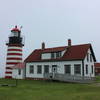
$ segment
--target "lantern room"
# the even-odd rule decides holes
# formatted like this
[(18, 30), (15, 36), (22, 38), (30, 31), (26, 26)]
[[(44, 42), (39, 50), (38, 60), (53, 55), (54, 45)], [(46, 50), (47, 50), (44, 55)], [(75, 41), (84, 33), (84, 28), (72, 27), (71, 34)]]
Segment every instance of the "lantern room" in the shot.
[(16, 37), (20, 37), (21, 30), (18, 29), (16, 25), (15, 28), (14, 27), (11, 31), (11, 36)]
[(24, 46), (23, 39), (23, 37), (21, 35), (21, 30), (19, 28), (18, 29), (16, 25), (15, 28), (14, 27), (11, 31), (11, 33), (9, 37), (8, 43), (5, 44), (8, 45), (16, 45), (14, 44)]

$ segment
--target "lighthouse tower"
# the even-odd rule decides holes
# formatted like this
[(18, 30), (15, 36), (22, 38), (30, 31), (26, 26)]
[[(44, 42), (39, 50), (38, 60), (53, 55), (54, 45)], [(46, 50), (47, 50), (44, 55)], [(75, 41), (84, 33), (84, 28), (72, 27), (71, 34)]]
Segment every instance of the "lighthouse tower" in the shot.
[(16, 27), (11, 30), (11, 33), (9, 37), (8, 43), (5, 44), (8, 46), (7, 52), (6, 65), (5, 78), (13, 78), (12, 71), (13, 71), (13, 67), (19, 63), (22, 62), (22, 47), (24, 46), (23, 42), (23, 38), (21, 36), (21, 30), (17, 28), (17, 26), (14, 26)]

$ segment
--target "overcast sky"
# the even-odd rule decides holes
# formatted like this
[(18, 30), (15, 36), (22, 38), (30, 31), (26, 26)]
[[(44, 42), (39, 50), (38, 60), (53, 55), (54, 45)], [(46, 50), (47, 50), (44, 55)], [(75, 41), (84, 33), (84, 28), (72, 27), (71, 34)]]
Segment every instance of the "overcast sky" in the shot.
[(24, 59), (36, 48), (40, 48), (41, 46), (41, 42), (45, 42), (47, 47), (63, 46), (67, 45), (67, 39), (71, 37), (72, 43), (73, 44), (80, 44), (91, 43), (93, 47), (97, 61), (100, 61), (100, 0), (0, 0), (0, 76), (5, 74), (4, 73), (4, 72), (6, 60), (7, 47), (5, 44), (8, 39), (9, 34), (10, 36), (10, 31), (15, 25), (22, 26), (23, 26), (22, 31), (22, 35), (26, 36), (25, 37), (25, 45), (23, 49), (23, 59)]

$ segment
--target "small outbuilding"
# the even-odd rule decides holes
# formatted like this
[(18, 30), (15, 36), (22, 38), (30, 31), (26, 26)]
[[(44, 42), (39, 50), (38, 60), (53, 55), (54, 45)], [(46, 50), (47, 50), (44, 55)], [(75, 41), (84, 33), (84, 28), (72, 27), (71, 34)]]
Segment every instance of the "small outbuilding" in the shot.
[(12, 69), (12, 78), (19, 79), (24, 79), (25, 77), (25, 63), (21, 63), (23, 62), (19, 63), (12, 67), (13, 71)]
[(96, 63), (94, 64), (95, 68), (95, 75), (100, 75), (100, 63)]

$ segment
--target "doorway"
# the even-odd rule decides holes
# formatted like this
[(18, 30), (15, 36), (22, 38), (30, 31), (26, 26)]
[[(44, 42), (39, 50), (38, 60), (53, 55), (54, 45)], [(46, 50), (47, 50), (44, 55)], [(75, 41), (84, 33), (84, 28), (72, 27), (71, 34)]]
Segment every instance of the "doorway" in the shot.
[(57, 65), (52, 65), (52, 77), (55, 78), (55, 74), (57, 73)]

